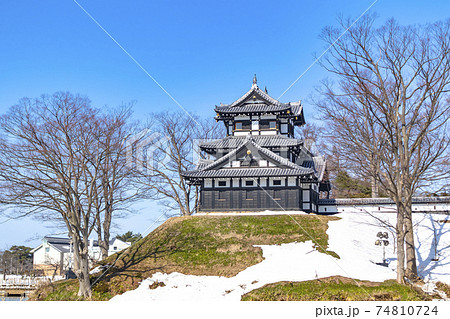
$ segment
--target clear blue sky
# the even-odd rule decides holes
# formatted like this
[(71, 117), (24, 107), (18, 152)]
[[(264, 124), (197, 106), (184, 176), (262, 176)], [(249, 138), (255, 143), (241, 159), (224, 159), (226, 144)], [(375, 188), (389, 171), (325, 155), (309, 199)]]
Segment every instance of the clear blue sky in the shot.
[[(187, 110), (205, 116), (214, 116), (213, 106), (221, 102), (230, 103), (247, 91), (250, 87), (253, 74), (257, 74), (260, 87), (267, 86), (269, 93), (276, 98), (314, 61), (313, 53), (321, 53), (325, 48), (318, 35), (323, 27), (336, 24), (336, 16), (340, 14), (356, 18), (372, 4), (375, 0), (346, 1), (342, 0), (308, 1), (158, 1), (76, 0), (86, 11)], [(0, 2), (0, 113), (4, 112), (22, 97), (35, 97), (41, 94), (64, 90), (88, 96), (96, 106), (113, 106), (136, 100), (135, 117), (144, 118), (148, 112), (163, 110), (178, 110), (177, 104), (138, 67), (73, 0), (16, 0)], [(393, 16), (402, 24), (426, 23), (448, 18), (450, 2), (446, 0), (426, 1), (397, 1), (379, 0), (369, 11), (378, 13), (380, 23)], [(58, 231), (45, 228), (46, 224), (29, 220), (9, 221), (0, 218), (0, 250), (15, 244), (37, 245), (38, 240), (34, 239)], [(283, 102), (305, 99), (327, 74), (316, 64), (282, 97)], [(129, 230), (143, 233), (160, 214), (160, 208), (149, 202), (138, 215), (117, 222), (121, 225), (120, 233)], [(307, 122), (316, 111), (306, 103), (305, 114)]]

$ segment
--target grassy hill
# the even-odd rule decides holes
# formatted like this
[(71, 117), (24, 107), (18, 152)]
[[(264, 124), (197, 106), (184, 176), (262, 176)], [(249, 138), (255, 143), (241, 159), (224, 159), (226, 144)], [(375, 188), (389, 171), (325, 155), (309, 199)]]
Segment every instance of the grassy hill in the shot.
[(254, 290), (242, 296), (242, 301), (345, 301), (412, 301), (431, 300), (432, 298), (426, 295), (418, 289), (410, 286), (401, 285), (392, 280), (388, 280), (382, 283), (357, 280), (339, 276), (330, 277), (301, 282), (282, 282), (265, 285), (265, 286)]
[[(277, 215), (273, 216), (207, 216), (179, 217), (171, 218), (147, 236), (122, 253), (111, 256), (101, 264), (112, 265), (93, 287), (93, 300), (107, 300), (114, 296), (136, 288), (142, 280), (157, 272), (177, 272), (194, 275), (217, 275), (231, 277), (250, 266), (258, 263), (263, 260), (261, 249), (252, 245), (269, 245), (312, 240), (318, 244), (317, 250), (339, 257), (333, 252), (326, 251), (328, 244), (328, 237), (326, 233), (328, 226), (328, 221), (338, 219), (334, 217), (309, 215), (296, 215), (291, 217), (286, 215)], [(38, 300), (81, 300), (76, 295), (77, 289), (77, 280), (69, 280), (40, 289), (31, 299)], [(91, 277), (91, 283), (96, 281), (99, 274)]]
[[(253, 245), (272, 245), (285, 243), (313, 241), (318, 251), (340, 258), (333, 252), (328, 250), (328, 222), (340, 218), (329, 216), (305, 215), (275, 215), (273, 216), (208, 216), (171, 218), (147, 236), (123, 252), (109, 257), (103, 264), (109, 267), (105, 272), (90, 276), (93, 287), (93, 300), (108, 300), (114, 296), (137, 288), (141, 281), (158, 272), (168, 273), (177, 272), (189, 275), (204, 275), (232, 277), (245, 269), (262, 261), (262, 249)], [(287, 282), (274, 283), (254, 290), (243, 296), (242, 300), (368, 300), (367, 295), (378, 300), (421, 300), (429, 298), (409, 287), (401, 286), (393, 282), (377, 283), (365, 282), (357, 285), (355, 280), (338, 278), (339, 280), (328, 280), (322, 279), (297, 283)], [(42, 288), (33, 295), (31, 300), (83, 300), (76, 295), (78, 288), (77, 280), (61, 281)]]

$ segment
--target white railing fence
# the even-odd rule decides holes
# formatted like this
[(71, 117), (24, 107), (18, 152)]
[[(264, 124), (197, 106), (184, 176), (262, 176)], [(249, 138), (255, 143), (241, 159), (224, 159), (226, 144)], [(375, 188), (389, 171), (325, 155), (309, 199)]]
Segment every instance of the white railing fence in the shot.
[(48, 283), (51, 281), (50, 278), (46, 277), (37, 277), (33, 278), (29, 277), (24, 277), (20, 278), (20, 277), (13, 278), (1, 279), (0, 280), (0, 289), (33, 289), (40, 285)]

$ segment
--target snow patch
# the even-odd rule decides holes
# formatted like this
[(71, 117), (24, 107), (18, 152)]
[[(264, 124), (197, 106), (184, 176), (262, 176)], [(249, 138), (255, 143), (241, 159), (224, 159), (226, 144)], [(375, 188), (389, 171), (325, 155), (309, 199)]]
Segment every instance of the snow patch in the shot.
[[(167, 274), (158, 272), (151, 277), (143, 281), (137, 289), (114, 297), (111, 301), (145, 301), (149, 300), (162, 301), (216, 301), (220, 300), (239, 301), (243, 294), (267, 284), (282, 281), (303, 281), (337, 275), (363, 280), (380, 281), (395, 279), (396, 257), (394, 249), (393, 228), (387, 225), (395, 226), (395, 213), (380, 213), (372, 215), (363, 212), (359, 213), (343, 213), (336, 215), (342, 219), (328, 222), (329, 250), (339, 254), (340, 260), (330, 255), (318, 252), (311, 241), (278, 245), (258, 245), (263, 251), (263, 261), (242, 271), (232, 278), (217, 276), (197, 276), (174, 273)], [(450, 224), (438, 221), (448, 220), (449, 216), (437, 214), (413, 214), (416, 233), (417, 260), (420, 275), (428, 282), (429, 289), (434, 289), (434, 281), (450, 282)], [(376, 234), (380, 231), (388, 231), (390, 245), (384, 248), (388, 267), (375, 264), (382, 262), (383, 253), (381, 246), (375, 246)], [(149, 289), (154, 282), (163, 282), (166, 286), (159, 286), (155, 289)], [(246, 213), (236, 213), (236, 215), (243, 215)]]

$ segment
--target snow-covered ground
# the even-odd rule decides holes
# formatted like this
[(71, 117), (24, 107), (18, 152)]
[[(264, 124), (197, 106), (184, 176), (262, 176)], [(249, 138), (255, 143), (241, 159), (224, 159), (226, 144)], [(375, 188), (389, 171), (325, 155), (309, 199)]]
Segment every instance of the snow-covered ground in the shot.
[[(244, 270), (231, 278), (215, 276), (195, 276), (176, 273), (157, 273), (142, 282), (137, 289), (112, 298), (111, 301), (143, 301), (150, 300), (167, 301), (171, 300), (186, 301), (198, 301), (239, 300), (243, 294), (267, 284), (282, 281), (302, 281), (336, 275), (371, 281), (382, 281), (395, 278), (396, 257), (394, 249), (393, 228), (385, 225), (395, 225), (395, 213), (379, 213), (372, 216), (365, 213), (340, 213), (340, 220), (329, 222), (329, 250), (336, 252), (340, 256), (340, 260), (315, 250), (311, 241), (278, 245), (261, 245), (264, 260), (259, 263)], [(438, 221), (449, 220), (449, 216), (437, 214), (415, 214), (417, 258), (419, 272), (426, 280), (441, 281), (450, 284), (450, 223), (443, 223)], [(382, 261), (383, 248), (374, 244), (380, 231), (389, 233), (390, 246), (385, 247), (389, 268), (375, 264)], [(165, 285), (151, 290), (148, 286), (157, 281)]]

